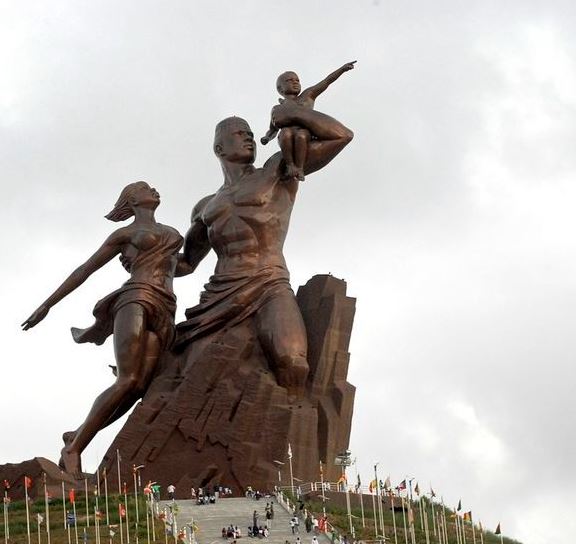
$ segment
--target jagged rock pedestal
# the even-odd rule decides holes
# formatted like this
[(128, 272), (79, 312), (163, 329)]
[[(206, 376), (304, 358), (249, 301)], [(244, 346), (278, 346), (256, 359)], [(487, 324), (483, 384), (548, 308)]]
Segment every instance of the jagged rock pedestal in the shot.
[(335, 455), (348, 447), (355, 389), (346, 379), (349, 360), (348, 350), (355, 309), (355, 299), (346, 296), (346, 282), (329, 275), (316, 275), (298, 290), (297, 298), (307, 328), (309, 349), (308, 358), (311, 369), (307, 394), (301, 401), (290, 402), (285, 388), (278, 385), (258, 342), (251, 318), (237, 325), (192, 342), (182, 354), (170, 353), (163, 357), (156, 375), (143, 401), (139, 403), (110, 447), (102, 462), (101, 470), (106, 467), (110, 481), (116, 477), (116, 451), (121, 453), (122, 481), (131, 481), (132, 465), (143, 465), (142, 480), (155, 479), (165, 487), (171, 483), (175, 485), (177, 496), (188, 497), (191, 486), (221, 484), (232, 488), (236, 493), (250, 486), (261, 489), (271, 489), (278, 481), (278, 467), (282, 469), (283, 485), (289, 480), (287, 452), (291, 444), (294, 477), (307, 481), (319, 480), (319, 461), (326, 463), (325, 479), (337, 479), (340, 468), (333, 465)]

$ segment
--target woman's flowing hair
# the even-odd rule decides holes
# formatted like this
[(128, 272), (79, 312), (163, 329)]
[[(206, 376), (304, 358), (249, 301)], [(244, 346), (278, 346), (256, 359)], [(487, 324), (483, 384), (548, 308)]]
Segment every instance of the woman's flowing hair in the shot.
[(143, 181), (139, 181), (127, 185), (122, 191), (114, 207), (105, 217), (110, 220), (116, 222), (123, 221), (134, 215), (130, 199), (136, 191), (138, 189), (143, 185), (149, 185)]

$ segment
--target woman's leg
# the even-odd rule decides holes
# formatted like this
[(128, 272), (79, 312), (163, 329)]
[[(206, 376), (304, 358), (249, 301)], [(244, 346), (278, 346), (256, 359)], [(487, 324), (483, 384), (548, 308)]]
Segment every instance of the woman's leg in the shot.
[[(147, 375), (151, 375), (159, 352), (157, 343), (149, 345), (146, 327), (146, 310), (140, 304), (132, 303), (121, 308), (116, 314), (114, 322), (114, 347), (117, 365), (117, 381), (97, 397), (85, 421), (75, 432), (64, 434), (65, 446), (62, 451), (61, 463), (67, 472), (77, 476), (81, 474), (80, 455), (96, 434), (100, 430), (125, 413), (142, 394), (145, 389)], [(145, 352), (151, 346), (153, 353)]]

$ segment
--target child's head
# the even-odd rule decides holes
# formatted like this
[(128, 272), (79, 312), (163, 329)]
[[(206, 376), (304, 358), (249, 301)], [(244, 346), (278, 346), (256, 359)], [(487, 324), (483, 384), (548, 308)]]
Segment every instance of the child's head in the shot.
[(280, 95), (285, 97), (291, 95), (296, 96), (300, 93), (301, 89), (300, 82), (298, 76), (295, 72), (291, 71), (287, 71), (282, 74), (277, 78), (276, 87)]

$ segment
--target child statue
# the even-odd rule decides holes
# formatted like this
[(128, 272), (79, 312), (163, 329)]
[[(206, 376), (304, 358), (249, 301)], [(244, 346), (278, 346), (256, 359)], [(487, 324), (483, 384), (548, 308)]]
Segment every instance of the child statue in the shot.
[[(276, 84), (277, 90), (283, 96), (279, 100), (280, 106), (275, 106), (272, 112), (270, 127), (265, 136), (260, 140), (263, 145), (274, 139), (280, 128), (275, 125), (274, 118), (274, 109), (290, 103), (313, 111), (316, 98), (323, 92), (344, 73), (353, 69), (356, 61), (351, 61), (329, 75), (325, 79), (301, 92), (301, 86), (297, 73), (290, 71), (285, 72), (278, 77)], [(304, 181), (304, 167), (309, 141), (317, 136), (305, 128), (297, 126), (283, 127), (278, 138), (286, 165), (286, 174), (289, 179)], [(323, 113), (317, 112), (318, 117), (324, 117)]]

